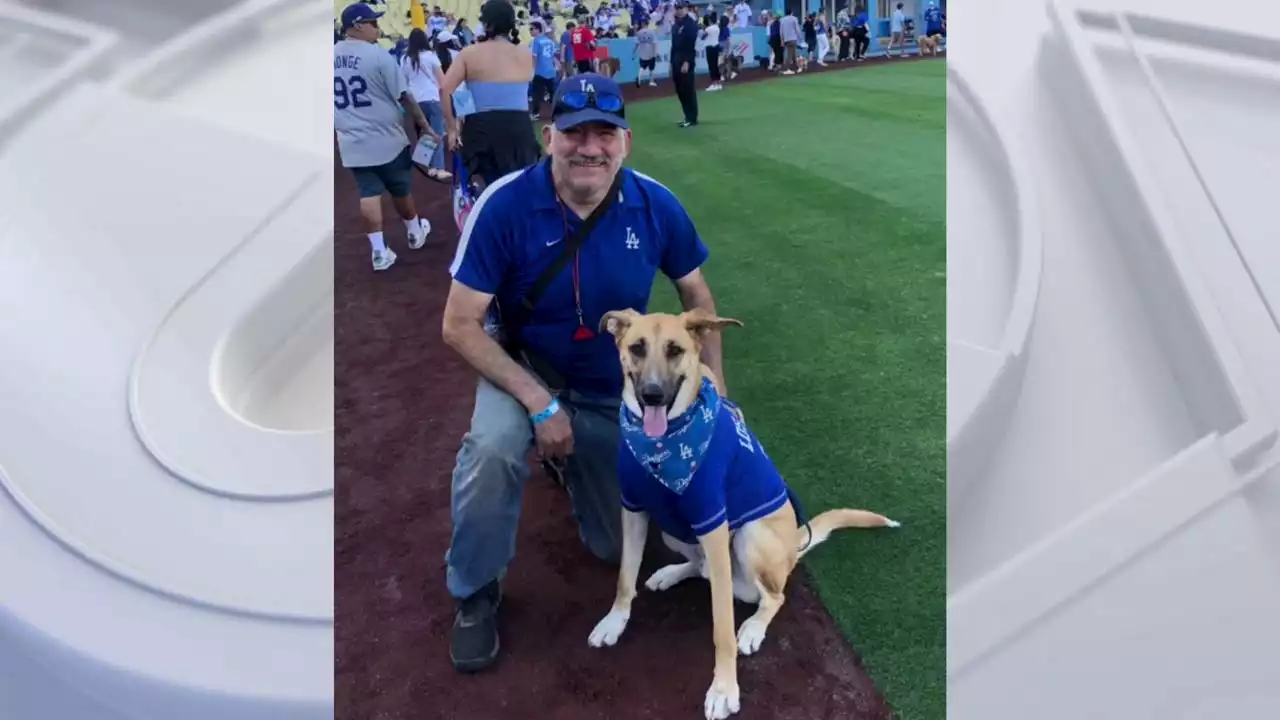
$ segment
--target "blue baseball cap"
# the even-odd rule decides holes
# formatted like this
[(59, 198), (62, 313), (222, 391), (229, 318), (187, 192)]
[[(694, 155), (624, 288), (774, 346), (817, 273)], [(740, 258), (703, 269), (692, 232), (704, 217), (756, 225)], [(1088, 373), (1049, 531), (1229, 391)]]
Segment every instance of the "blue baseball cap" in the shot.
[(624, 129), (630, 129), (625, 117), (625, 105), (621, 88), (616, 82), (597, 73), (585, 73), (571, 76), (562, 81), (557, 88), (553, 101), (553, 120), (557, 130), (566, 131), (587, 122), (600, 122)]
[(344, 31), (349, 29), (361, 22), (374, 21), (382, 17), (385, 13), (375, 11), (369, 5), (362, 3), (356, 3), (345, 8), (341, 15), (341, 23)]

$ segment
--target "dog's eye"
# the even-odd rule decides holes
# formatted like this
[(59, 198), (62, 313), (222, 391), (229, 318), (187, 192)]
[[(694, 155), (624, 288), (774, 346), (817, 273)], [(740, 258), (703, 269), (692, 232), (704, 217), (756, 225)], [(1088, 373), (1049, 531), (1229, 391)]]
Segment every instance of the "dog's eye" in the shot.
[(630, 345), (629, 350), (633, 356), (639, 359), (643, 359), (646, 354), (646, 344), (642, 339)]
[(682, 356), (685, 351), (683, 347), (673, 342), (667, 344), (665, 351), (667, 358), (672, 359), (676, 359)]

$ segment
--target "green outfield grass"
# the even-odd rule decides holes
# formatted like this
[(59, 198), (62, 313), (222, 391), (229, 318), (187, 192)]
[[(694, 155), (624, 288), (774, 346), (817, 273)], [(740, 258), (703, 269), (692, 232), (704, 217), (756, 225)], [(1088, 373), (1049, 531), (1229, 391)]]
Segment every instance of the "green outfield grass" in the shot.
[[(726, 378), (729, 390), (811, 514), (836, 505), (874, 509), (904, 523), (900, 530), (843, 532), (804, 561), (818, 592), (889, 701), (903, 720), (935, 720), (945, 717), (945, 64), (941, 61), (922, 61), (784, 78), (700, 94), (701, 125), (679, 130), (680, 109), (674, 98), (634, 104), (627, 109), (635, 135), (630, 165), (670, 187), (684, 202), (713, 255), (705, 269), (722, 313), (745, 321), (745, 328), (726, 330)], [(659, 281), (653, 309), (679, 309), (669, 282)]]

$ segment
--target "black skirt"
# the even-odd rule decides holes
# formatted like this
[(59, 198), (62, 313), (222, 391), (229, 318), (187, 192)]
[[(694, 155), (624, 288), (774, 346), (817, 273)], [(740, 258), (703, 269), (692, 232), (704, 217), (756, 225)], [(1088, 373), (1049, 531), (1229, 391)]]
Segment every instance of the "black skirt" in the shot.
[(488, 110), (466, 116), (462, 125), (460, 155), (469, 176), (482, 179), (486, 185), (509, 173), (522, 169), (539, 161), (542, 155), (529, 110)]

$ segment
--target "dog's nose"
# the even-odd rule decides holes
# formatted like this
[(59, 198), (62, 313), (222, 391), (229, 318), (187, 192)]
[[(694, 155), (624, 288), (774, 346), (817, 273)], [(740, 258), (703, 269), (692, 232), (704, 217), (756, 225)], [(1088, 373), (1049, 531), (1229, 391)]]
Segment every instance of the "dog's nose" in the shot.
[(661, 406), (665, 404), (665, 393), (660, 385), (653, 383), (647, 383), (640, 388), (639, 393), (639, 398), (644, 405), (651, 406)]

